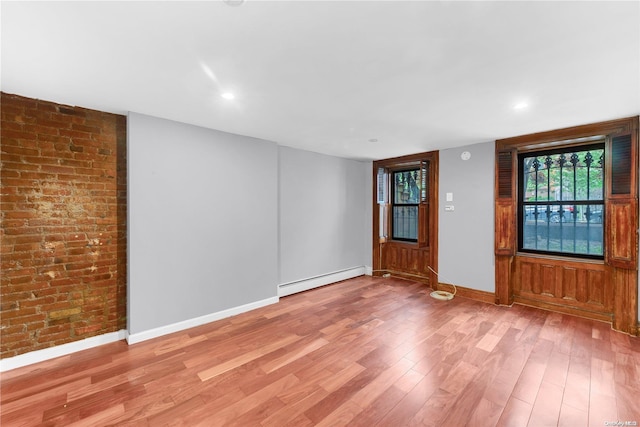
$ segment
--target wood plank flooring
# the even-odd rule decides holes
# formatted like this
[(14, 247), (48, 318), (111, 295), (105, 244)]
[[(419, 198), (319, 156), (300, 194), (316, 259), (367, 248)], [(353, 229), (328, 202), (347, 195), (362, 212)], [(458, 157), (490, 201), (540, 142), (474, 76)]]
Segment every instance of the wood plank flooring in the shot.
[(429, 289), (417, 283), (391, 278), (361, 277), (281, 299), (280, 303), (210, 324), (130, 346), (122, 341), (1, 374), (1, 426), (12, 426), (344, 426), (601, 426), (620, 421), (640, 423), (640, 339), (612, 331), (607, 324), (521, 306), (499, 307), (457, 297), (451, 301), (438, 301), (429, 297)]

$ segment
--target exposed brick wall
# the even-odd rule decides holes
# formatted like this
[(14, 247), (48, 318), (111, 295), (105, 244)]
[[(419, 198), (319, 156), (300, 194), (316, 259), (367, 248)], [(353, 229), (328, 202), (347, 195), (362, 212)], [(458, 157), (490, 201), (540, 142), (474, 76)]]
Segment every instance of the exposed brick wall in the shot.
[(68, 106), (2, 93), (1, 98), (1, 234), (2, 263), (0, 313), (1, 320), (0, 359), (123, 329), (126, 322), (126, 117), (82, 108)]

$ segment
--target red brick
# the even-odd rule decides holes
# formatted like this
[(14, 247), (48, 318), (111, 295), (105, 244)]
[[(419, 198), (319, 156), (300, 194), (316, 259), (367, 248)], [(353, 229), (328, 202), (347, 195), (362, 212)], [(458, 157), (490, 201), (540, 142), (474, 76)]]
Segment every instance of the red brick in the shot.
[(20, 130), (8, 129), (3, 127), (1, 132), (2, 138), (15, 139), (25, 139), (27, 140), (36, 139), (36, 132), (25, 132), (24, 130)]
[[(0, 201), (3, 207), (2, 249), (2, 316), (0, 320), (3, 332), (0, 341), (0, 358), (10, 357), (27, 352), (122, 329), (126, 323), (126, 117), (1, 93), (0, 112), (2, 139), (2, 193)], [(98, 239), (94, 245), (91, 239)]]
[(27, 325), (26, 326), (27, 331), (36, 331), (41, 329), (45, 327), (45, 322), (43, 321), (39, 321), (41, 322), (34, 322), (30, 323)]
[(38, 140), (40, 141), (41, 145), (40, 145), (42, 152), (52, 150), (56, 151), (59, 155), (63, 155), (64, 153), (69, 151), (69, 147), (71, 143), (71, 138), (66, 136), (42, 134), (43, 135), (38, 135)]
[(3, 346), (7, 344), (10, 348), (13, 343), (14, 346), (16, 342), (22, 342), (28, 339), (30, 334), (28, 332), (24, 331), (25, 332), (19, 332), (11, 334), (8, 334), (3, 340)]
[(5, 321), (13, 319), (24, 319), (32, 315), (36, 314), (38, 308), (32, 307), (26, 307), (24, 308), (17, 308), (12, 310), (4, 311), (2, 314), (3, 325)]
[(60, 136), (67, 136), (71, 138), (75, 141), (76, 140), (90, 140), (91, 136), (91, 133), (87, 132), (68, 129), (60, 129)]
[[(12, 144), (11, 137), (6, 135), (3, 131), (2, 136), (2, 146), (1, 151), (4, 157), (4, 153), (10, 154), (14, 154), (24, 156), (35, 156), (39, 155), (39, 151), (36, 149), (31, 149), (25, 148)], [(35, 137), (35, 134), (32, 135)]]
[(58, 332), (58, 333), (42, 335), (38, 337), (37, 342), (40, 343), (49, 343), (53, 342), (55, 343), (60, 342), (64, 342), (65, 339), (69, 338), (70, 334), (70, 331), (65, 331), (61, 332)]
[[(3, 165), (3, 169), (6, 166), (4, 165), (11, 162), (15, 163), (19, 163), (18, 164), (22, 163), (22, 156), (17, 154), (11, 154), (3, 153), (1, 157)], [(6, 146), (6, 143), (3, 139), (2, 144)]]

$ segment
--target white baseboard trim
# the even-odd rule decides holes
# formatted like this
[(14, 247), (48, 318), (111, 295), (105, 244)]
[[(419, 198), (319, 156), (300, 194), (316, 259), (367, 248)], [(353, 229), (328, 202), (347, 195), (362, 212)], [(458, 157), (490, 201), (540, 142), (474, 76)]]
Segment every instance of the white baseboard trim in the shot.
[(282, 297), (322, 286), (344, 280), (364, 275), (365, 273), (365, 266), (360, 266), (313, 277), (285, 283), (278, 285), (278, 296)]
[(210, 314), (160, 327), (133, 334), (129, 333), (126, 338), (129, 345), (137, 343), (165, 335), (198, 326), (229, 317), (262, 307), (277, 303), (280, 297), (272, 297), (267, 299), (262, 300)]
[(365, 266), (365, 272), (364, 274), (368, 276), (372, 276), (373, 275), (373, 271), (372, 266)]
[(31, 352), (0, 360), (0, 373), (21, 367), (55, 358), (102, 345), (122, 340), (126, 338), (126, 330), (119, 331), (100, 335), (73, 342), (68, 343), (40, 350), (31, 351)]

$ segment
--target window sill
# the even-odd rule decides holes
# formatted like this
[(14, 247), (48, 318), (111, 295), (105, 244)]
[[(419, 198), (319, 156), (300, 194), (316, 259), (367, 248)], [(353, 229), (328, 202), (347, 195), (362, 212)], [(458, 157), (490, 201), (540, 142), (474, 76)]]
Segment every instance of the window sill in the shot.
[(402, 240), (390, 239), (387, 241), (396, 244), (398, 244), (410, 246), (417, 246), (419, 242), (415, 241), (408, 241)]
[(604, 259), (587, 258), (567, 256), (534, 253), (518, 251), (515, 255), (519, 257), (524, 257), (542, 259), (546, 259), (560, 261), (566, 261), (582, 263), (595, 264), (604, 264)]

